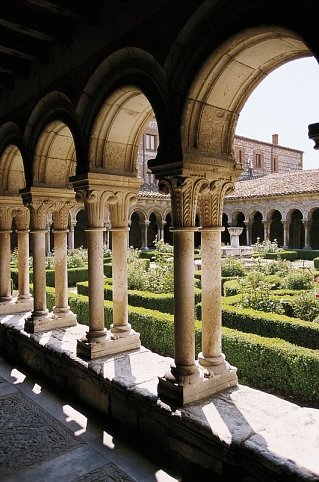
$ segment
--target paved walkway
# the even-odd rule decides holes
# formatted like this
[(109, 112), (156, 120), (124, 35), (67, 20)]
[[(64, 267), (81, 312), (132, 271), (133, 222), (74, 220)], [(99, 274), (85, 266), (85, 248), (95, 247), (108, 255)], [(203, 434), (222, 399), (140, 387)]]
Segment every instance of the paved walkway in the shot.
[(60, 397), (53, 391), (42, 385), (39, 379), (30, 374), (25, 368), (21, 368), (0, 358), (0, 482), (123, 482), (173, 482), (181, 479), (169, 475), (162, 467), (157, 466), (117, 438), (106, 428), (101, 416), (65, 397)]

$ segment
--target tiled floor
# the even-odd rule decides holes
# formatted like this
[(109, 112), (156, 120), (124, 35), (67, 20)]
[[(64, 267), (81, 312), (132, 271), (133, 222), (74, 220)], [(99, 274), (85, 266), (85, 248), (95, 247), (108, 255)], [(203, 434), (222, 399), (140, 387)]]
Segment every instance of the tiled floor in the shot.
[(115, 437), (106, 428), (106, 422), (103, 417), (72, 401), (66, 397), (60, 397), (54, 391), (43, 386), (37, 378), (21, 368), (0, 358), (0, 481), (5, 482), (93, 482), (108, 481), (165, 482), (173, 482), (181, 479), (168, 474), (162, 467), (156, 466), (139, 453)]

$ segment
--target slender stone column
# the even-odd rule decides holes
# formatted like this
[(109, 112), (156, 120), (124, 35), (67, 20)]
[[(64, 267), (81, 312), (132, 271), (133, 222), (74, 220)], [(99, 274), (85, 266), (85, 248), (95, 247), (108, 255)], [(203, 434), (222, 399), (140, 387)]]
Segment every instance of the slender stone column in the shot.
[(140, 223), (141, 229), (141, 245), (142, 243), (141, 249), (148, 249), (148, 228), (150, 224), (150, 221), (145, 221)]
[(182, 405), (197, 398), (198, 384), (200, 377), (200, 373), (195, 361), (194, 303), (194, 238), (195, 224), (196, 204), (199, 191), (204, 182), (198, 177), (190, 178), (178, 176), (161, 179), (158, 185), (162, 193), (171, 194), (173, 228), (174, 258), (174, 363), (171, 367), (171, 371), (166, 373), (164, 377), (159, 379), (158, 392), (160, 398)]
[(15, 218), (17, 228), (18, 246), (18, 285), (19, 295), (17, 301), (17, 303), (26, 311), (33, 309), (33, 299), (30, 293), (30, 287), (29, 278), (30, 274), (29, 259), (29, 235), (30, 213), (29, 209), (26, 207), (20, 207), (17, 211)]
[(160, 240), (164, 240), (164, 228), (166, 224), (166, 221), (161, 221), (158, 226), (159, 234), (158, 239)]
[(48, 320), (50, 316), (47, 308), (46, 295), (46, 245), (47, 221), (48, 212), (52, 205), (52, 202), (48, 200), (34, 200), (30, 198), (26, 201), (30, 209), (31, 221), (31, 226), (33, 262), (33, 286), (34, 308), (30, 317), (25, 320), (25, 331), (32, 333), (46, 330)]
[(304, 249), (310, 249), (310, 222), (308, 220), (304, 220), (303, 222), (304, 226), (305, 236), (305, 244)]
[(50, 256), (52, 254), (51, 251), (51, 227), (52, 223), (51, 212), (48, 212), (48, 216), (46, 232), (46, 256)]
[(287, 221), (283, 221), (283, 247), (286, 248), (289, 246), (289, 222)]
[(6, 203), (6, 199), (4, 199), (3, 203), (0, 207), (0, 277), (0, 302), (1, 306), (8, 304), (12, 300), (11, 287), (11, 273), (10, 269), (11, 251), (11, 242), (10, 238), (13, 216), (13, 209), (9, 203), (9, 207)]
[(110, 335), (112, 340), (117, 340), (118, 347), (118, 351), (125, 351), (138, 348), (140, 347), (140, 335), (133, 330), (128, 322), (128, 284), (127, 261), (128, 230), (127, 226), (129, 209), (131, 205), (137, 201), (137, 192), (123, 186), (122, 190), (116, 193), (117, 203), (110, 205), (110, 219), (112, 227), (112, 266), (113, 322), (110, 328)]
[(221, 367), (224, 371), (224, 357), (221, 350), (221, 262), (220, 249), (221, 235), (222, 227), (213, 227), (211, 228), (201, 228), (201, 242), (202, 274), (201, 280), (202, 290), (202, 351), (198, 356), (199, 362), (203, 367), (211, 369), (216, 375), (220, 370)]
[(72, 223), (70, 223), (70, 227), (68, 232), (67, 235), (67, 248), (70, 249), (74, 249), (74, 224)]
[[(67, 327), (77, 325), (76, 316), (70, 309), (68, 305), (68, 286), (67, 263), (67, 230), (69, 210), (75, 205), (75, 202), (70, 200), (62, 200), (56, 202), (54, 206), (53, 218), (54, 234), (54, 246), (55, 268), (55, 305), (53, 308), (53, 315), (55, 327)], [(74, 193), (72, 190), (69, 197), (74, 197)]]
[(251, 244), (251, 232), (252, 226), (250, 221), (244, 221), (246, 228), (246, 236), (247, 246), (250, 246)]
[(0, 273), (0, 303), (6, 302), (10, 302), (12, 298), (11, 291), (10, 259), (11, 253), (10, 242), (10, 238), (11, 230), (6, 230), (0, 229), (0, 264), (1, 268)]
[(263, 222), (264, 230), (264, 240), (267, 241), (265, 240), (269, 239), (270, 229), (270, 222), (268, 221), (261, 221)]
[[(127, 234), (128, 210), (130, 203), (137, 200), (137, 194), (141, 184), (141, 180), (120, 177), (97, 173), (86, 173), (85, 175), (75, 176), (71, 181), (78, 195), (84, 202), (88, 223), (89, 289), (89, 308), (90, 312), (89, 331), (86, 338), (78, 342), (77, 351), (78, 355), (91, 359), (138, 348), (140, 344), (139, 334), (133, 331), (127, 321)], [(105, 220), (105, 211), (107, 206), (109, 207), (111, 223), (115, 236), (112, 235), (112, 260), (116, 259), (113, 265), (113, 300), (115, 301), (113, 309), (113, 322), (108, 333), (104, 327), (104, 286), (103, 263), (103, 235)]]
[(202, 238), (201, 250), (202, 254), (202, 351), (198, 356), (199, 363), (206, 371), (206, 376), (211, 378), (210, 391), (215, 392), (227, 387), (232, 386), (237, 384), (237, 379), (236, 368), (230, 366), (225, 360), (221, 346), (221, 257), (220, 253), (221, 225), (224, 199), (225, 195), (233, 189), (233, 183), (226, 180), (218, 180), (211, 183), (208, 189), (203, 192), (200, 197), (200, 211)]

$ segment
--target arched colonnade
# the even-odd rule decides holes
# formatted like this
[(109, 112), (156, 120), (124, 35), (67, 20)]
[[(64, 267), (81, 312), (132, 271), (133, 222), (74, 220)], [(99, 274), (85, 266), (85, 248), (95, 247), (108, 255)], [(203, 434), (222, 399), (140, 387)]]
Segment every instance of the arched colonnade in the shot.
[[(286, 16), (276, 15), (275, 23), (269, 6), (266, 17), (253, 7), (256, 23), (255, 28), (247, 28), (235, 1), (232, 19), (222, 13), (222, 6), (216, 13), (213, 2), (206, 2), (199, 7), (180, 30), (165, 59), (160, 62), (148, 51), (127, 46), (109, 54), (84, 82), (82, 93), (76, 102), (57, 89), (47, 93), (33, 104), (28, 121), (23, 126), (7, 121), (0, 128), (0, 167), (1, 177), (0, 214), (1, 310), (14, 303), (16, 311), (19, 299), (30, 299), (27, 277), (28, 234), (30, 230), (33, 259), (33, 309), (23, 328), (29, 333), (76, 325), (76, 317), (68, 308), (66, 260), (69, 214), (79, 201), (85, 208), (89, 269), (89, 328), (85, 339), (78, 340), (77, 356), (90, 359), (139, 348), (143, 341), (128, 323), (127, 276), (128, 217), (132, 206), (137, 202), (141, 181), (137, 176), (136, 157), (142, 134), (150, 119), (155, 116), (158, 126), (160, 143), (156, 157), (149, 162), (149, 167), (158, 180), (160, 191), (170, 196), (174, 260), (174, 361), (169, 372), (159, 379), (158, 393), (161, 398), (184, 404), (238, 383), (236, 369), (228, 364), (222, 352), (221, 327), (220, 239), (225, 195), (231, 192), (241, 171), (232, 151), (233, 140), (237, 119), (246, 99), (267, 74), (284, 62), (311, 54), (307, 46), (306, 31), (298, 32), (294, 24), (288, 30)], [(103, 250), (106, 210), (108, 210), (112, 239), (113, 277), (113, 322), (108, 330), (104, 325), (103, 284)], [(194, 233), (201, 231), (202, 267), (202, 351), (195, 355), (193, 258), (194, 248)], [(45, 253), (47, 222), (51, 215), (54, 236), (55, 274), (55, 306), (52, 313), (48, 311), (46, 303)], [(10, 272), (10, 234), (14, 221), (17, 228), (20, 272), (18, 300), (12, 300), (9, 290)], [(210, 22), (220, 30), (202, 30), (203, 22)], [(232, 38), (228, 38), (229, 22), (234, 22)], [(198, 212), (199, 226), (195, 221)]]

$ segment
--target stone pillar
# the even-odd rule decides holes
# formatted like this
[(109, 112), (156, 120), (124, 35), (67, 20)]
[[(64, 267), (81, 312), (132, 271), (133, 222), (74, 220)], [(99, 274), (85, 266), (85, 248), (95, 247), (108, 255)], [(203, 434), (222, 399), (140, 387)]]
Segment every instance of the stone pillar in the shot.
[(109, 333), (114, 345), (112, 349), (118, 352), (135, 349), (140, 347), (140, 335), (133, 330), (128, 322), (128, 299), (127, 260), (128, 230), (127, 226), (129, 209), (132, 204), (137, 202), (138, 182), (127, 187), (122, 185), (120, 190), (116, 192), (117, 202), (110, 205), (110, 219), (112, 227), (112, 274), (113, 322), (110, 328)]
[(246, 236), (247, 246), (250, 246), (251, 244), (251, 240), (252, 236), (251, 235), (252, 226), (250, 221), (244, 221), (246, 228)]
[(306, 220), (303, 221), (304, 226), (305, 236), (305, 245), (303, 249), (311, 249), (310, 244), (310, 229), (311, 225), (310, 221)]
[(263, 222), (264, 230), (264, 241), (268, 240), (270, 236), (270, 222), (268, 221), (261, 221)]
[(139, 224), (141, 228), (141, 249), (147, 250), (148, 248), (148, 228), (150, 224), (150, 221), (143, 221), (145, 222), (140, 222)]
[(46, 297), (46, 244), (47, 222), (48, 212), (52, 205), (50, 200), (44, 199), (37, 195), (33, 196), (31, 192), (23, 194), (23, 198), (30, 209), (31, 221), (32, 248), (33, 258), (33, 286), (34, 308), (30, 317), (25, 320), (25, 331), (33, 333), (47, 330), (50, 325), (50, 316), (47, 308)]
[(160, 223), (159, 221), (158, 228), (158, 240), (163, 240), (164, 242), (164, 228), (166, 224), (166, 221), (161, 221)]
[(69, 210), (75, 205), (74, 196), (74, 192), (71, 190), (68, 197), (66, 191), (64, 195), (65, 199), (64, 200), (61, 192), (61, 199), (63, 200), (55, 202), (53, 214), (54, 240), (55, 274), (55, 305), (53, 308), (53, 318), (55, 328), (69, 327), (77, 324), (76, 316), (70, 309), (68, 305), (68, 285), (67, 262), (67, 228), (68, 224)]
[(237, 370), (226, 362), (222, 352), (221, 341), (221, 264), (220, 244), (221, 239), (223, 203), (225, 195), (233, 189), (233, 183), (225, 180), (218, 180), (211, 183), (208, 188), (200, 196), (200, 211), (202, 238), (201, 250), (202, 256), (202, 351), (198, 356), (199, 363), (205, 370), (205, 377), (209, 381), (207, 388), (211, 394), (228, 387), (236, 385), (238, 381), (237, 376)]
[(46, 245), (46, 256), (50, 256), (52, 255), (51, 248), (51, 232), (52, 220), (52, 216), (51, 212), (48, 212), (48, 217), (47, 224), (45, 241)]
[[(10, 239), (11, 229), (5, 229), (2, 216), (3, 216), (3, 210), (6, 208), (0, 208), (1, 223), (0, 230), (0, 264), (1, 268), (0, 273), (0, 306), (4, 303), (10, 302), (12, 298), (11, 289), (11, 279), (10, 266), (11, 250)], [(12, 217), (11, 220), (12, 223)]]
[(106, 204), (109, 202), (116, 202), (115, 196), (102, 185), (87, 178), (78, 180), (78, 183), (74, 177), (74, 185), (77, 194), (77, 198), (83, 201), (87, 217), (87, 221), (88, 263), (89, 299), (89, 330), (84, 339), (78, 341), (77, 348), (77, 352), (78, 356), (88, 359), (94, 359), (109, 354), (109, 347), (110, 341), (105, 327), (104, 312), (104, 282), (103, 259), (103, 252), (104, 242), (103, 237), (104, 229)]
[(286, 221), (283, 221), (283, 248), (288, 248), (289, 244), (289, 223), (286, 219)]
[(29, 259), (29, 235), (30, 213), (29, 209), (26, 207), (22, 207), (17, 210), (15, 218), (17, 228), (18, 246), (18, 287), (19, 293), (17, 303), (19, 306), (19, 311), (28, 311), (33, 309), (33, 298), (30, 293), (30, 287), (29, 278), (30, 274)]
[(74, 231), (75, 225), (72, 221), (69, 226), (69, 229), (67, 235), (67, 248), (71, 250), (72, 249), (73, 251), (74, 247)]
[(197, 399), (200, 372), (195, 360), (194, 304), (194, 233), (197, 229), (195, 225), (196, 203), (199, 191), (202, 186), (202, 181), (199, 177), (190, 178), (179, 176), (161, 179), (159, 185), (160, 191), (166, 194), (171, 194), (173, 230), (174, 256), (174, 363), (171, 367), (171, 371), (165, 374), (165, 376), (159, 379), (158, 392), (160, 398), (182, 405)]

